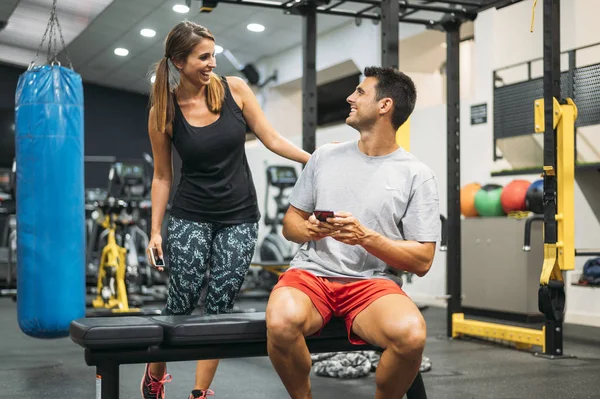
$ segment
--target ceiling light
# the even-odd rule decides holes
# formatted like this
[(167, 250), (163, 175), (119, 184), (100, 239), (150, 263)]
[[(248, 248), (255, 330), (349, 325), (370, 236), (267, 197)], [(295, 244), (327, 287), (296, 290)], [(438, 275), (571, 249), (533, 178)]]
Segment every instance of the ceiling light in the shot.
[(156, 77), (156, 75), (152, 75), (150, 79), (151, 83), (155, 83)]
[(126, 56), (130, 53), (129, 52), (127, 49), (123, 48), (116, 48), (113, 53), (119, 56)]
[(224, 49), (223, 48), (223, 47), (219, 45), (215, 45), (215, 53), (218, 54), (222, 53)]
[(188, 6), (180, 4), (178, 4), (173, 6), (173, 11), (184, 14), (189, 12), (189, 10), (190, 10)]
[(155, 31), (151, 29), (142, 29), (140, 32), (141, 35), (145, 37), (153, 37), (156, 35), (156, 31)]
[(247, 25), (247, 29), (253, 32), (261, 32), (265, 30), (265, 28), (263, 25), (254, 23), (252, 23)]

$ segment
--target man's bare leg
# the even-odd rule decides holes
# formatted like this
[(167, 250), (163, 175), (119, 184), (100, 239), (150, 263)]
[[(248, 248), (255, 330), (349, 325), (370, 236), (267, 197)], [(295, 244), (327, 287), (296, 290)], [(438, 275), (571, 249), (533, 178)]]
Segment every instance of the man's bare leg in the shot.
[(266, 311), (267, 335), (267, 348), (269, 357), (276, 371), (292, 399), (312, 399), (310, 380), (311, 358), (304, 337), (314, 334), (321, 328), (323, 320), (308, 296), (298, 289), (290, 287), (282, 287), (274, 290), (269, 299)]
[(408, 297), (400, 294), (390, 294), (379, 298), (355, 317), (352, 328), (353, 332), (364, 340), (383, 349), (383, 353), (376, 371), (376, 392), (375, 399), (402, 399), (414, 380), (419, 369), (426, 338), (426, 324), (418, 308)]

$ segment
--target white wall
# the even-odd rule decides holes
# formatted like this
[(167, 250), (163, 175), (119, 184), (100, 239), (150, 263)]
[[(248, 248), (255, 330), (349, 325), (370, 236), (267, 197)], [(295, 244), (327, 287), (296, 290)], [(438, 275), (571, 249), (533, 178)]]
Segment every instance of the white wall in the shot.
[(428, 73), (405, 71), (411, 77), (417, 88), (417, 102), (415, 106), (415, 111), (437, 106), (445, 103), (444, 89), (445, 83), (445, 76), (438, 72), (434, 73)]
[[(419, 60), (412, 60), (406, 67), (401, 69), (414, 81), (418, 91), (418, 98), (415, 110), (438, 106), (446, 103), (446, 74), (445, 69), (442, 70), (438, 69), (433, 72), (423, 72), (419, 67)], [(475, 81), (474, 77), (475, 63), (475, 57), (474, 53), (475, 45), (474, 41), (469, 40), (460, 43), (460, 94), (461, 98), (469, 100), (473, 97), (475, 90)], [(425, 54), (421, 61), (429, 63), (428, 54)], [(436, 52), (443, 50), (445, 55), (445, 49), (435, 49)], [(402, 60), (402, 51), (399, 56)]]
[[(350, 18), (348, 23), (317, 38), (316, 70), (322, 70), (341, 63), (347, 60), (352, 60), (361, 71), (367, 66), (381, 64), (380, 25), (364, 22), (358, 28)], [(297, 46), (281, 53), (261, 60), (257, 63), (257, 67), (263, 76), (268, 76), (276, 70), (278, 71), (277, 86), (301, 79), (303, 71), (302, 56), (302, 46)], [(423, 32), (425, 28), (419, 25), (401, 24), (399, 30), (400, 39)]]
[(292, 138), (301, 137), (302, 133), (302, 91), (299, 89), (273, 88), (264, 88), (261, 93), (263, 98), (263, 104), (262, 108), (269, 121), (279, 133), (288, 138)]

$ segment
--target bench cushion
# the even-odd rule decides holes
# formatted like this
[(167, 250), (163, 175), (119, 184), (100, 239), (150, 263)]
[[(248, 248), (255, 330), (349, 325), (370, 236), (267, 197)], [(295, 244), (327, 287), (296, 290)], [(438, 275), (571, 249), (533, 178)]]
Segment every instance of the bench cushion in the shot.
[[(245, 313), (210, 315), (168, 316), (140, 317), (136, 316), (83, 318), (73, 321), (70, 326), (70, 336), (73, 341), (83, 347), (91, 349), (144, 348), (157, 345), (168, 346), (185, 346), (209, 344), (239, 342), (261, 342), (266, 340), (265, 312), (256, 313)], [(345, 338), (347, 334), (342, 319), (333, 318), (318, 336), (309, 337), (309, 339), (328, 338)]]
[(216, 343), (262, 341), (266, 340), (265, 312), (257, 313), (243, 313), (212, 315), (168, 316), (156, 316), (151, 319), (162, 326), (164, 330), (163, 344), (172, 346), (193, 345)]
[[(151, 319), (164, 327), (163, 345), (175, 346), (196, 345), (210, 343), (247, 342), (266, 341), (266, 335), (265, 312), (249, 313), (191, 316), (156, 316)], [(319, 337), (323, 338), (343, 338), (347, 336), (343, 320), (334, 318), (324, 328)], [(310, 337), (314, 339), (318, 337)]]
[(159, 345), (163, 339), (163, 328), (155, 322), (147, 318), (132, 316), (133, 317), (126, 316), (124, 317), (105, 317), (85, 318), (74, 320), (70, 326), (70, 336), (73, 341), (84, 348), (97, 349), (138, 348), (146, 348), (152, 346)]

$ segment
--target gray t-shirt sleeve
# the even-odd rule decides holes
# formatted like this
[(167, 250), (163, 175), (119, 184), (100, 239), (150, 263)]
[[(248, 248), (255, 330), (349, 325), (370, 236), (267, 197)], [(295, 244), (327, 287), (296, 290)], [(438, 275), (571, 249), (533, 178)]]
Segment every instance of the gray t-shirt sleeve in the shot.
[(441, 226), (439, 204), (439, 197), (437, 183), (435, 177), (430, 177), (421, 184), (415, 191), (409, 202), (406, 212), (402, 220), (402, 227), (404, 239), (425, 242), (439, 241), (441, 238)]
[(301, 173), (299, 178), (294, 187), (289, 197), (289, 203), (293, 206), (303, 211), (312, 213), (315, 209), (315, 192), (314, 187), (315, 183), (314, 179), (317, 159), (318, 155), (317, 156), (318, 148), (311, 156)]

